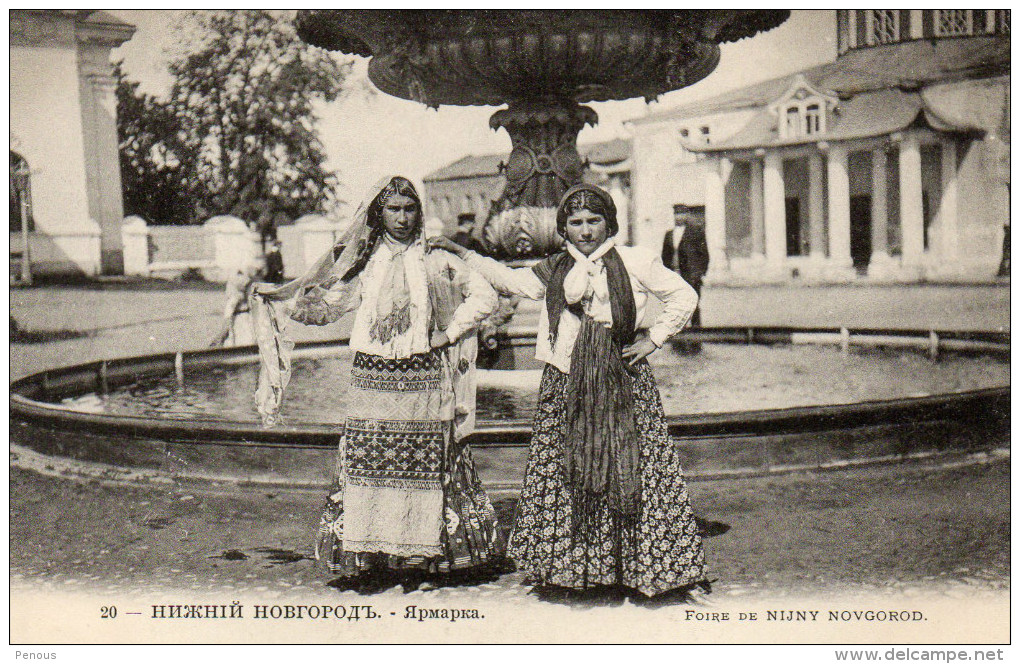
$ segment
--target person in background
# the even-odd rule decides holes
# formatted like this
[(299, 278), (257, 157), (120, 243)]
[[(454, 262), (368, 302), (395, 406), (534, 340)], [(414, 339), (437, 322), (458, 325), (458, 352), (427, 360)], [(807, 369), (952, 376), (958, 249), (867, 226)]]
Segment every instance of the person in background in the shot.
[(1001, 259), (997, 274), (998, 277), (1006, 277), (1010, 276), (1010, 223), (1008, 219), (1004, 226), (1003, 242)]
[(475, 217), (474, 213), (464, 213), (458, 215), (458, 229), (454, 236), (453, 240), (456, 244), (474, 251), (479, 251), (482, 249), (481, 244), (474, 235)]
[(259, 256), (253, 258), (233, 273), (228, 279), (226, 286), (226, 302), (223, 312), (222, 324), (210, 343), (210, 347), (235, 346), (243, 346), (255, 344), (255, 340), (248, 298), (256, 284), (265, 278), (266, 264), (264, 257)]
[(284, 265), (281, 250), (281, 244), (278, 238), (274, 237), (269, 241), (265, 256), (266, 268), (265, 281), (274, 284), (281, 284), (285, 281), (284, 272)]
[[(676, 204), (673, 209), (675, 227), (665, 234), (662, 250), (662, 261), (666, 267), (678, 273), (695, 291), (700, 299), (703, 279), (708, 270), (710, 257), (703, 223), (693, 209), (687, 205)], [(700, 351), (700, 342), (678, 341), (673, 342), (674, 348), (680, 352), (691, 352), (696, 353)], [(701, 327), (700, 305), (695, 311), (691, 319), (691, 327)]]

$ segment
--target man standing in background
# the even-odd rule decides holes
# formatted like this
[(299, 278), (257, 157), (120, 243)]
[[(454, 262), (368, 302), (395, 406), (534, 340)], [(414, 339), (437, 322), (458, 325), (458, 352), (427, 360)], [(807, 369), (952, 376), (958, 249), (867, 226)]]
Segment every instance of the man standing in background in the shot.
[(457, 231), (453, 237), (453, 241), (460, 245), (473, 251), (478, 252), (484, 248), (475, 236), (475, 215), (472, 213), (463, 213), (458, 215), (457, 221), (458, 225)]
[(278, 238), (274, 237), (269, 241), (265, 254), (266, 270), (265, 280), (270, 283), (279, 284), (284, 283), (285, 279), (281, 244)]
[[(703, 279), (709, 267), (709, 253), (705, 233), (702, 209), (678, 204), (673, 206), (675, 228), (666, 232), (662, 250), (662, 260), (666, 267), (677, 272), (697, 293), (700, 299)], [(675, 348), (682, 352), (700, 352), (700, 344), (695, 341), (684, 344), (676, 343)], [(700, 302), (691, 319), (691, 327), (700, 327)]]

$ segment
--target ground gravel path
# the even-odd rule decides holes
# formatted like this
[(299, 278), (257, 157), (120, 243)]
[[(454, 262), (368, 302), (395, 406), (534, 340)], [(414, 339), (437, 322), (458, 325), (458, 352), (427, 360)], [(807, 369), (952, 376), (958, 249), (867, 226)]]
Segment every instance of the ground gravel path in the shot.
[[(714, 595), (784, 595), (868, 592), (898, 594), (935, 591), (949, 594), (1004, 590), (1009, 588), (1009, 458), (988, 457), (984, 462), (953, 466), (917, 463), (844, 471), (691, 483), (691, 494), (696, 510), (716, 534), (705, 539), (714, 584)], [(50, 477), (12, 467), (10, 579), (15, 590), (86, 590), (90, 593), (124, 595), (176, 592), (255, 593), (268, 599), (308, 593), (322, 597), (404, 593), (418, 586), (401, 587), (396, 579), (380, 586), (338, 589), (312, 564), (312, 541), (322, 497), (313, 492), (280, 492), (222, 487), (210, 490), (114, 485)], [(538, 601), (515, 573), (505, 573), (431, 591), (431, 597), (465, 597), (482, 591), (523, 601)], [(507, 523), (514, 504), (505, 496), (499, 505)]]

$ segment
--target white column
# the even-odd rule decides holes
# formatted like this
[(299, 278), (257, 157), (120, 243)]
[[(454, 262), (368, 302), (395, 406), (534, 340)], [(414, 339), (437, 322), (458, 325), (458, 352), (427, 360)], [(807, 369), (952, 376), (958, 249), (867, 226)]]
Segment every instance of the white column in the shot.
[(87, 167), (87, 181), (90, 215), (99, 224), (101, 231), (102, 270), (104, 274), (119, 274), (123, 272), (122, 241), (121, 224), (123, 220), (123, 212), (116, 118), (116, 79), (106, 74), (82, 72), (80, 82), (83, 134)]
[(812, 153), (809, 157), (809, 237), (810, 257), (819, 260), (823, 260), (825, 256), (825, 232), (824, 228), (825, 218), (823, 184), (823, 161), (821, 153)]
[(751, 259), (757, 261), (764, 260), (764, 201), (763, 164), (761, 159), (752, 159), (750, 163), (750, 180), (749, 195), (750, 219)]
[(785, 202), (785, 188), (782, 159), (780, 153), (770, 152), (764, 157), (763, 186), (765, 241), (766, 260), (770, 268), (782, 270), (787, 258)]
[(705, 213), (706, 239), (709, 251), (709, 275), (715, 275), (728, 270), (728, 263), (726, 254), (725, 193), (724, 170), (726, 166), (725, 160), (718, 157), (711, 157), (706, 161), (705, 178)]
[(940, 247), (942, 262), (948, 262), (955, 261), (958, 256), (958, 241), (957, 218), (958, 195), (957, 176), (957, 155), (955, 142), (950, 138), (941, 145), (942, 194), (939, 211), (940, 219)]
[(923, 38), (923, 10), (910, 10), (910, 39), (919, 39)]
[(899, 167), (900, 215), (902, 246), (902, 263), (905, 268), (919, 268), (922, 259), (924, 248), (924, 237), (921, 162), (920, 144), (916, 134), (906, 133), (900, 142)]
[(150, 258), (149, 251), (149, 230), (144, 219), (139, 216), (130, 216), (124, 220), (122, 227), (124, 271), (124, 275), (148, 275)]
[(834, 268), (846, 268), (852, 265), (850, 253), (850, 222), (848, 160), (847, 150), (843, 144), (835, 143), (829, 149), (827, 162), (828, 190), (828, 219), (829, 259)]
[(872, 150), (872, 187), (871, 210), (871, 243), (872, 255), (869, 263), (869, 267), (889, 259), (888, 248), (888, 206), (887, 183), (887, 157), (884, 148), (880, 146)]

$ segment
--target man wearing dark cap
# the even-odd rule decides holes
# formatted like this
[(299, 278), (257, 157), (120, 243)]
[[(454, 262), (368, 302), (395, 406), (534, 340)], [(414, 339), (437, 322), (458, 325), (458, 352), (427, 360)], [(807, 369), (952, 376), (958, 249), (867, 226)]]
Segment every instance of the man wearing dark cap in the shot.
[(475, 215), (472, 213), (463, 213), (458, 215), (458, 229), (453, 239), (457, 244), (476, 252), (482, 250), (482, 245), (475, 236)]
[[(709, 267), (709, 254), (703, 222), (696, 208), (686, 205), (678, 204), (673, 206), (675, 227), (665, 234), (662, 251), (662, 259), (665, 266), (677, 272), (698, 294), (700, 298), (703, 279)], [(696, 352), (700, 351), (700, 345), (696, 342), (676, 345), (678, 350)], [(700, 303), (691, 320), (692, 327), (700, 327)]]

